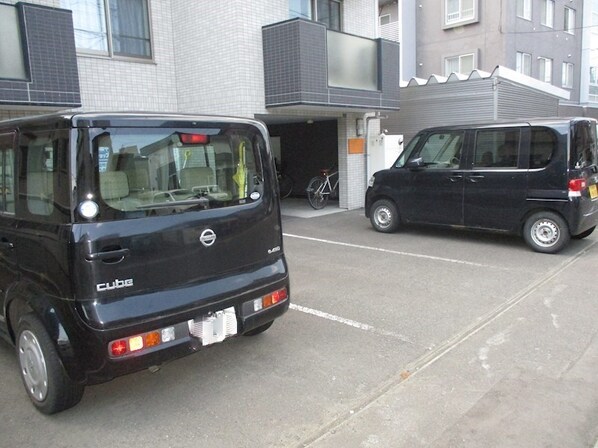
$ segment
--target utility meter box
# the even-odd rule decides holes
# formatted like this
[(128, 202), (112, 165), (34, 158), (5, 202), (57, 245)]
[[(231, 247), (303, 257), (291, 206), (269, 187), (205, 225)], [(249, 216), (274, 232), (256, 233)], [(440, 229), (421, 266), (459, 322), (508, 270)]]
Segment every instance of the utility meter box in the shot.
[(368, 172), (368, 178), (376, 172), (380, 170), (390, 168), (391, 166), (403, 150), (403, 135), (391, 135), (381, 134), (374, 139), (371, 145), (370, 155), (370, 160)]

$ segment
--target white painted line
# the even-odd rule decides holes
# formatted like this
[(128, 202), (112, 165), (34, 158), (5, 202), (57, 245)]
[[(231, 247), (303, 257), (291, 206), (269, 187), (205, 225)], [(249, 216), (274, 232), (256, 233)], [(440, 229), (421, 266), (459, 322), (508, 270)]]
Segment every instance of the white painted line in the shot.
[(298, 235), (283, 233), (283, 236), (293, 238), (301, 239), (335, 245), (354, 248), (374, 251), (410, 257), (419, 258), (464, 265), (488, 268), (511, 270), (507, 268), (491, 265), (454, 259), (440, 257), (406, 252), (392, 250), (368, 246), (322, 239)]
[(339, 323), (373, 333), (378, 335), (392, 337), (407, 343), (414, 344), (414, 342), (405, 336), (396, 333), (378, 329), (370, 325), (362, 323), (324, 312), (292, 303), (289, 306), (291, 309)]

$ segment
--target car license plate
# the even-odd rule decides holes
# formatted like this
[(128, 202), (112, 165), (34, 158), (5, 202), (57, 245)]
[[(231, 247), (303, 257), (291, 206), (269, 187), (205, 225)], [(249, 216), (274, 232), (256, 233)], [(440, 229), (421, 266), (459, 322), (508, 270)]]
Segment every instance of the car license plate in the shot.
[(237, 334), (237, 320), (234, 306), (220, 311), (188, 321), (189, 331), (192, 336), (199, 338), (204, 346), (220, 342), (227, 338)]
[(594, 184), (589, 186), (589, 191), (591, 199), (598, 197), (598, 188), (596, 184)]

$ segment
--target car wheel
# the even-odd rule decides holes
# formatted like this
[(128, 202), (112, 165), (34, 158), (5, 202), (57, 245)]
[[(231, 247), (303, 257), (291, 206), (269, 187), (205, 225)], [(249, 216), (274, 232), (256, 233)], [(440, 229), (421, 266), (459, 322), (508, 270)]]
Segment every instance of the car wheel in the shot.
[(389, 200), (383, 199), (375, 202), (371, 208), (370, 215), (370, 221), (375, 230), (386, 233), (391, 233), (397, 230), (400, 223), (398, 211), (396, 205)]
[(595, 229), (595, 226), (581, 233), (576, 235), (572, 235), (571, 238), (577, 240), (585, 238), (591, 234), (592, 234)]
[(36, 408), (44, 414), (52, 414), (69, 408), (77, 404), (82, 398), (84, 387), (71, 381), (60, 362), (57, 352), (41, 321), (33, 313), (22, 315), (18, 324), (16, 338), (16, 350), (22, 379), (30, 399)]
[(570, 237), (569, 230), (566, 222), (557, 214), (550, 212), (539, 212), (529, 217), (525, 223), (524, 228), (524, 238), (527, 244), (535, 251), (543, 253), (557, 253), (568, 244)]
[(254, 329), (244, 333), (243, 335), (246, 336), (254, 336), (262, 333), (269, 329), (272, 325), (274, 321), (271, 321), (267, 323)]

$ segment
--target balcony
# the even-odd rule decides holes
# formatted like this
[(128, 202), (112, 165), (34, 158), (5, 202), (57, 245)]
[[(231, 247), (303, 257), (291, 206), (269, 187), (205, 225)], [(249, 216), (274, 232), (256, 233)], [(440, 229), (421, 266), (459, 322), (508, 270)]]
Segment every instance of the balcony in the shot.
[(81, 103), (72, 15), (72, 11), (19, 2), (15, 5), (0, 4), (0, 28), (5, 35), (6, 45), (0, 49), (0, 107), (43, 107), (57, 110), (66, 107), (79, 107)]
[(369, 39), (329, 30), (322, 24), (301, 19), (293, 19), (288, 21), (265, 26), (262, 30), (263, 38), (265, 97), (266, 108), (304, 106), (315, 106), (338, 109), (384, 110), (399, 110), (399, 43), (380, 39)]

